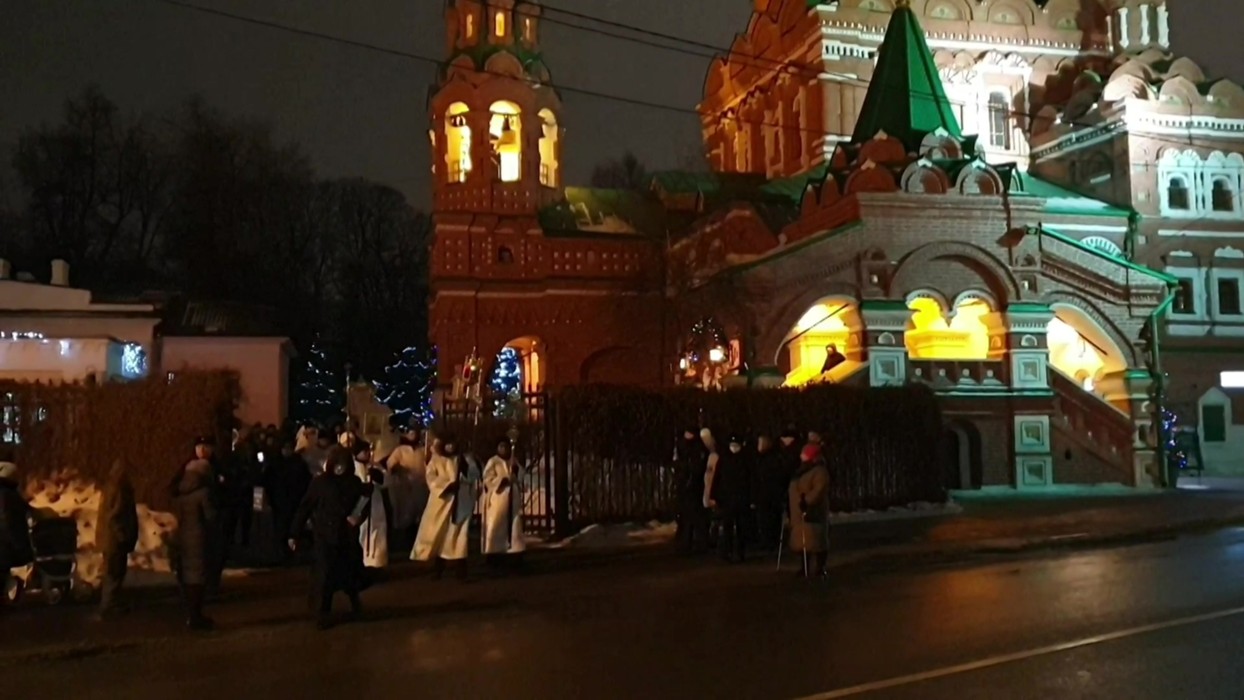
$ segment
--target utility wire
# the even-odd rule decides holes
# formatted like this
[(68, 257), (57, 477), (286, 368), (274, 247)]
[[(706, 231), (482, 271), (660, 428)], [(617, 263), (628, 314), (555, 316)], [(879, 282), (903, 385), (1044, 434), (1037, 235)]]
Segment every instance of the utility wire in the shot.
[[(313, 38), (392, 56), (414, 60), (442, 68), (446, 62), (437, 58), (277, 22), (203, 6), (178, 0), (154, 0), (166, 5), (296, 35)], [(699, 118), (703, 115), (696, 109), (607, 93), (591, 89), (524, 78), (482, 68), (474, 68), (473, 71), (530, 85), (548, 87), (557, 91), (674, 113), (683, 114)], [(737, 116), (725, 118), (743, 125), (768, 126), (779, 130), (809, 133), (821, 136), (827, 135), (824, 129), (797, 126), (758, 120), (749, 120)], [(1146, 136), (1156, 141), (1186, 146), (1189, 142), (1156, 136)], [(636, 28), (636, 31), (646, 32), (671, 40), (699, 43), (669, 35)], [(1089, 128), (1100, 127), (1100, 123), (1065, 121), (1064, 124)], [(906, 90), (908, 96), (934, 98), (933, 92)], [(862, 86), (872, 89), (902, 90), (888, 86), (876, 85), (861, 80)], [(589, 15), (553, 8), (545, 8), (577, 17), (595, 19)], [(587, 32), (601, 34), (599, 29), (567, 24), (565, 25)], [(1006, 110), (1009, 116), (1028, 119), (1029, 115), (1013, 110)], [(629, 26), (599, 18), (600, 22), (629, 28)], [(955, 104), (974, 107), (979, 105), (946, 101)], [(1133, 164), (1133, 167), (1149, 167), (1144, 164)], [(657, 48), (669, 48), (657, 44)], [(700, 44), (709, 48), (713, 45)]]

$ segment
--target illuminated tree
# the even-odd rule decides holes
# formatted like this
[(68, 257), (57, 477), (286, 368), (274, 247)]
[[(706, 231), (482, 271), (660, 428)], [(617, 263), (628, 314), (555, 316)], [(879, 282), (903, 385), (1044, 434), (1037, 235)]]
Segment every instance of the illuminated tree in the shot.
[(426, 350), (410, 346), (399, 354), (394, 363), (385, 367), (383, 379), (375, 383), (378, 399), (393, 411), (395, 416), (405, 423), (428, 426), (432, 419), (432, 393), (436, 371), (436, 349)]
[(295, 417), (300, 420), (325, 421), (334, 418), (341, 413), (343, 407), (342, 388), (344, 381), (343, 374), (337, 370), (328, 350), (318, 337), (312, 343), (305, 360), (298, 372), (295, 387), (295, 402), (294, 409)]
[(523, 383), (522, 372), (522, 360), (520, 352), (515, 348), (506, 346), (499, 354), (489, 382), (489, 386), (494, 400), (494, 414), (500, 416), (504, 413), (508, 404), (518, 400), (521, 396)]
[(1166, 445), (1166, 458), (1169, 465), (1177, 470), (1188, 469), (1188, 456), (1184, 449), (1179, 445), (1177, 440), (1179, 420), (1176, 414), (1172, 410), (1163, 408), (1163, 435)]

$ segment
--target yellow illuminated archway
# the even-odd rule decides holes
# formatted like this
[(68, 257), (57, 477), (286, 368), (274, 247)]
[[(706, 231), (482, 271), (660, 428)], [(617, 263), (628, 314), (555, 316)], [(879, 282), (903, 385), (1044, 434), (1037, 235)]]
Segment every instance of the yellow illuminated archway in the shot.
[[(790, 369), (784, 382), (788, 386), (800, 386), (816, 381), (833, 381), (843, 378), (859, 363), (851, 358), (858, 358), (858, 339), (853, 336), (859, 325), (858, 308), (854, 301), (829, 299), (815, 304), (800, 318), (786, 338), (783, 350), (789, 354)], [(842, 356), (840, 363), (824, 372), (831, 347)]]
[(559, 128), (556, 118), (552, 111), (546, 108), (538, 113), (540, 120), (542, 131), (539, 143), (540, 167), (540, 183), (547, 187), (556, 187), (559, 180), (558, 144)]
[(1100, 380), (1107, 374), (1123, 371), (1128, 367), (1123, 354), (1117, 343), (1094, 321), (1076, 307), (1056, 304), (1053, 308), (1056, 316), (1047, 324), (1047, 341), (1050, 365), (1072, 379), (1087, 391), (1093, 391)]
[(905, 337), (909, 357), (916, 360), (946, 359), (963, 360), (988, 360), (991, 326), (996, 320), (989, 317), (994, 311), (988, 302), (979, 298), (965, 298), (958, 303), (952, 316), (948, 322), (940, 303), (935, 299), (923, 297), (910, 300), (907, 305), (913, 312)]
[(449, 183), (464, 183), (472, 169), (472, 160), (471, 156), (472, 140), (471, 128), (468, 123), (469, 108), (465, 103), (455, 102), (448, 108), (445, 121), (446, 143), (446, 162)]
[(491, 104), (490, 133), (498, 177), (503, 182), (517, 182), (521, 177), (522, 135), (521, 113), (518, 105), (508, 101), (499, 101)]

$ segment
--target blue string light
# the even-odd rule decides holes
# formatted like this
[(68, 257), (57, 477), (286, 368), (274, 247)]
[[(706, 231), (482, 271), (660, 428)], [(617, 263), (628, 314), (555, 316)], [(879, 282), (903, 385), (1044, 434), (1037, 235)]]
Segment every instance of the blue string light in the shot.
[(436, 349), (426, 350), (415, 347), (408, 347), (399, 354), (395, 362), (385, 368), (383, 379), (375, 383), (377, 398), (394, 412), (395, 416), (405, 423), (427, 426), (433, 421), (432, 397), (436, 374)]

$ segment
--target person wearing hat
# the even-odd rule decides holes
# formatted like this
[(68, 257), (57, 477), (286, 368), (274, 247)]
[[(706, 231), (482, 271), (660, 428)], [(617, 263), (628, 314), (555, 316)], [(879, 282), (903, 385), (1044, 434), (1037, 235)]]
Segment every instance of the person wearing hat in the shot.
[(525, 549), (521, 487), (519, 483), (518, 464), (512, 452), (512, 447), (508, 438), (502, 438), (496, 442), (496, 452), (485, 464), (482, 477), (484, 490), (483, 506), (482, 550), (490, 566), (503, 563), (519, 565)]
[(203, 608), (207, 587), (218, 580), (217, 550), (220, 531), (218, 512), (213, 494), (215, 477), (211, 459), (213, 448), (209, 437), (196, 440), (194, 459), (190, 460), (180, 472), (172, 488), (173, 509), (178, 525), (173, 541), (173, 561), (188, 611), (187, 626), (195, 630), (207, 630), (212, 628), (213, 622), (204, 615)]
[(317, 625), (321, 630), (330, 627), (333, 597), (338, 591), (347, 594), (353, 615), (361, 614), (360, 590), (363, 582), (363, 555), (358, 529), (369, 513), (368, 499), (363, 482), (355, 475), (354, 460), (349, 451), (338, 446), (329, 451), (326, 472), (314, 478), (295, 515), (289, 535), (288, 545), (292, 550), (298, 547), (298, 537), (307, 523), (311, 523), (314, 556), (312, 594), (319, 603)]
[(11, 569), (29, 564), (33, 559), (33, 551), (27, 521), (30, 509), (19, 488), (17, 465), (0, 457), (0, 610), (3, 610), (8, 598), (7, 587)]
[(432, 563), (434, 578), (441, 578), (448, 562), (453, 562), (457, 568), (459, 578), (465, 580), (467, 576), (470, 514), (474, 507), (474, 481), (469, 462), (459, 453), (456, 439), (451, 435), (443, 435), (434, 449), (434, 454), (428, 463), (426, 473), (429, 490), (429, 502), (423, 513), (417, 537), (411, 555), (412, 560)]
[(355, 475), (364, 486), (364, 493), (369, 499), (368, 516), (360, 526), (359, 538), (363, 553), (364, 567), (372, 569), (382, 569), (387, 567), (389, 562), (388, 531), (390, 520), (385, 495), (388, 487), (386, 470), (380, 465), (372, 465), (372, 446), (366, 441), (358, 439), (351, 446)]
[[(789, 546), (790, 551), (803, 554), (801, 575), (806, 577), (826, 575), (829, 520), (829, 474), (820, 445), (810, 444), (803, 448), (800, 457), (800, 465), (789, 486), (790, 531)], [(808, 555), (815, 556), (814, 568), (809, 568)]]
[(750, 511), (751, 456), (744, 452), (745, 439), (739, 435), (733, 435), (728, 441), (727, 448), (718, 458), (709, 489), (709, 505), (720, 524), (719, 551), (723, 559), (730, 562), (743, 562), (745, 554), (745, 531), (744, 522)]
[(707, 463), (707, 452), (699, 436), (698, 427), (687, 427), (675, 446), (675, 473), (679, 511), (676, 537), (681, 553), (692, 554), (707, 546), (708, 534), (708, 524), (703, 500)]

